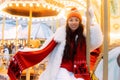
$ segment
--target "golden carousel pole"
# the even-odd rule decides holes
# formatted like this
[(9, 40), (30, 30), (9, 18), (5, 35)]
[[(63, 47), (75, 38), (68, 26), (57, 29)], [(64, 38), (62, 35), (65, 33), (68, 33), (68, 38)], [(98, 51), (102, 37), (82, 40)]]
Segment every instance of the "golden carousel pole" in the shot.
[(59, 21), (61, 20), (57, 19), (56, 20), (56, 26), (57, 28), (56, 29), (60, 27), (60, 22)]
[(29, 19), (28, 26), (28, 47), (30, 47), (30, 41), (31, 31), (32, 19), (32, 8), (30, 7)]
[(104, 17), (103, 18), (102, 22), (103, 28), (104, 38), (103, 51), (104, 49), (103, 54), (104, 52), (103, 57), (103, 80), (108, 80), (108, 50), (109, 42), (110, 38), (109, 40), (110, 25), (110, 14), (109, 10), (110, 12), (109, 8), (110, 10), (109, 0), (102, 0), (102, 15), (100, 15)]
[(15, 43), (16, 47), (16, 52), (18, 50), (17, 46), (18, 38), (18, 18), (16, 18), (16, 39)]
[(87, 15), (86, 13), (87, 18), (86, 29), (87, 34), (86, 32), (87, 37), (86, 38), (87, 49), (86, 53), (87, 53), (86, 59), (87, 58), (88, 69), (90, 72), (90, 26), (89, 28), (90, 24), (90, 19), (89, 10), (90, 4), (90, 0), (87, 0)]
[[(30, 41), (31, 31), (32, 19), (32, 9), (30, 5), (29, 19), (28, 26), (28, 47), (30, 47)], [(27, 69), (26, 78), (26, 80), (30, 80), (30, 69), (31, 68)]]
[(3, 16), (3, 20), (2, 31), (2, 46), (4, 43), (4, 32), (5, 22), (5, 18), (7, 17)]

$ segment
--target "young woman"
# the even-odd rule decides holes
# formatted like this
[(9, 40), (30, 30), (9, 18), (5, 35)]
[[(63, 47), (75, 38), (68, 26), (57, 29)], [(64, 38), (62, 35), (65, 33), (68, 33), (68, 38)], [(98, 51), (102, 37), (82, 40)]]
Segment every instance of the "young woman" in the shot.
[[(90, 76), (87, 65), (86, 60), (86, 37), (84, 28), (85, 28), (82, 23), (82, 17), (79, 12), (76, 8), (72, 8), (70, 12), (68, 13), (66, 22), (66, 26), (58, 28), (54, 35), (48, 40), (47, 40), (41, 48), (37, 50), (28, 50), (18, 51), (11, 61), (8, 70), (8, 75), (10, 76), (11, 80), (15, 80), (19, 78), (20, 78), (21, 72), (25, 69), (30, 67), (40, 62), (47, 57), (49, 57), (48, 64), (45, 71), (40, 75), (40, 80), (90, 80)], [(100, 28), (98, 24), (92, 24), (92, 26), (90, 26), (90, 35), (91, 41), (90, 39), (91, 44), (90, 45), (90, 49), (91, 51), (99, 47), (102, 43), (103, 38), (102, 35)]]

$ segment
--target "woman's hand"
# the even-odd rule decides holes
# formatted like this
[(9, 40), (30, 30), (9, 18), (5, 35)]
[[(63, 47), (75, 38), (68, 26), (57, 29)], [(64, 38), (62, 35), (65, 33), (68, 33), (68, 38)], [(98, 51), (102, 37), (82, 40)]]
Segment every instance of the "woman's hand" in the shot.
[[(94, 25), (94, 11), (92, 7), (89, 7), (88, 12), (88, 13), (90, 17), (90, 25)], [(87, 11), (85, 13), (87, 18)]]

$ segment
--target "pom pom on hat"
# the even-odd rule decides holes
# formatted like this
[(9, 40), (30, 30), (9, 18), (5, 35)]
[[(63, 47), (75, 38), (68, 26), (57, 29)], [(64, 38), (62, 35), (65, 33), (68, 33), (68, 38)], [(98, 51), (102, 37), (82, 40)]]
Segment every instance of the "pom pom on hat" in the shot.
[(74, 7), (70, 9), (72, 10), (70, 11), (78, 11), (76, 7)]
[(68, 12), (67, 16), (67, 20), (71, 17), (76, 17), (80, 19), (80, 21), (82, 21), (82, 17), (80, 13), (77, 9), (78, 8), (75, 7), (71, 8), (72, 9)]

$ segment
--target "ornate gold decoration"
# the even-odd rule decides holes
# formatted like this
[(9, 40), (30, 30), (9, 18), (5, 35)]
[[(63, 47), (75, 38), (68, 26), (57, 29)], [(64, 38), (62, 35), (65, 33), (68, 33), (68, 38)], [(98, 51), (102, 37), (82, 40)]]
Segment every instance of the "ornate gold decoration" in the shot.
[(113, 27), (116, 31), (117, 30), (120, 28), (120, 25), (118, 24), (114, 24)]

